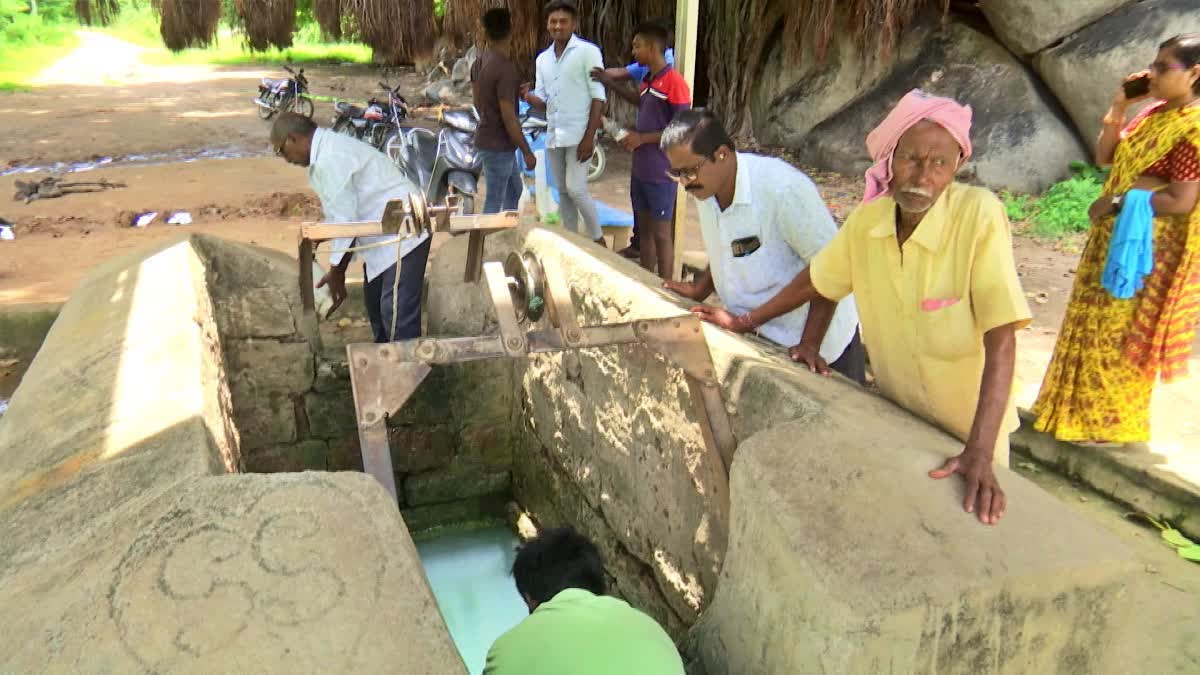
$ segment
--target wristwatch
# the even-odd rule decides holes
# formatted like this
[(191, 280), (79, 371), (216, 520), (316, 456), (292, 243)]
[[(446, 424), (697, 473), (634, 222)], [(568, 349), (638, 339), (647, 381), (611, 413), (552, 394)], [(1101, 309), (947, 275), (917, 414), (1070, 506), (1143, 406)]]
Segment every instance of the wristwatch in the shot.
[(1124, 195), (1116, 195), (1112, 197), (1112, 204), (1114, 213), (1119, 213), (1121, 209), (1122, 204)]

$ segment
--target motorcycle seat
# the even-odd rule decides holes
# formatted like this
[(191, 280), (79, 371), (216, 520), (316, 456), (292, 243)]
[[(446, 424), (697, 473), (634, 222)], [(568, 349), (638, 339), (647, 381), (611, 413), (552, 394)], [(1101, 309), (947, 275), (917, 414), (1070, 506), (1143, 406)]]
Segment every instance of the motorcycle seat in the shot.
[(415, 156), (425, 158), (432, 158), (436, 157), (438, 149), (438, 140), (437, 136), (425, 129), (411, 129), (407, 135), (409, 144), (411, 151)]
[(363, 116), (363, 109), (353, 105), (343, 102), (337, 102), (335, 105), (335, 110), (341, 114), (348, 117), (359, 118)]

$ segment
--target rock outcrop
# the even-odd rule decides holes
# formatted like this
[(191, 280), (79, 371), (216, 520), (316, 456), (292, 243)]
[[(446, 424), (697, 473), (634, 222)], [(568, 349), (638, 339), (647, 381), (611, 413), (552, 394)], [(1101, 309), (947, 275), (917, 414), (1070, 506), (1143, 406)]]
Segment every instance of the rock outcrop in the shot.
[[(972, 130), (973, 156), (964, 173), (985, 185), (1035, 193), (1068, 175), (1069, 162), (1087, 159), (1086, 149), (1053, 100), (1039, 84), (1034, 74), (993, 39), (964, 23), (951, 23), (923, 42), (913, 61), (897, 65), (886, 79), (849, 106), (815, 127), (799, 145), (799, 157), (805, 162), (821, 168), (850, 173), (862, 173), (871, 163), (864, 144), (867, 132), (878, 125), (904, 94), (915, 87), (971, 105), (975, 113)], [(912, 49), (906, 37), (904, 49)]]
[(1195, 0), (1145, 0), (1132, 4), (1104, 17), (1068, 38), (1061, 43), (1036, 55), (1033, 64), (1045, 83), (1061, 103), (1085, 139), (1090, 142), (1098, 136), (1102, 118), (1122, 81), (1128, 74), (1145, 69), (1155, 59), (1160, 43), (1180, 33), (1200, 32), (1200, 3)]

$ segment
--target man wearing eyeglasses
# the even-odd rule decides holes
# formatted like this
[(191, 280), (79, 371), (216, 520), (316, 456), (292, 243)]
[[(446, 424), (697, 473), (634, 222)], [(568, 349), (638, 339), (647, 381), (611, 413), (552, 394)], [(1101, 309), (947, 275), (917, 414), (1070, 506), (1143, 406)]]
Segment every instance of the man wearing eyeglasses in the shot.
[[(325, 222), (380, 221), (388, 201), (405, 197), (417, 189), (386, 156), (364, 142), (317, 127), (311, 118), (288, 112), (279, 115), (269, 135), (276, 154), (291, 164), (308, 168), (309, 183), (320, 199)], [(421, 333), (421, 299), (425, 269), (430, 249), (429, 234), (402, 240), (389, 236), (359, 237), (355, 239), (337, 239), (332, 242), (331, 267), (316, 287), (328, 286), (333, 302), (326, 318), (332, 315), (346, 298), (345, 274), (354, 253), (344, 251), (353, 247), (373, 246), (358, 252), (364, 263), (364, 297), (375, 340), (380, 343), (417, 338)]]
[[(963, 442), (962, 451), (927, 473), (932, 480), (962, 475), (965, 485), (962, 508), (990, 526), (1002, 519), (1007, 503), (992, 464), (1008, 465), (1009, 434), (1019, 426), (1012, 395), (1017, 330), (1029, 324), (1031, 316), (1015, 270), (1009, 222), (1002, 202), (988, 190), (955, 182), (955, 175), (971, 155), (971, 107), (915, 89), (904, 96), (865, 141), (875, 164), (868, 170), (863, 204), (854, 210), (836, 236), (791, 281), (768, 291), (770, 298), (742, 315), (718, 320), (735, 328), (768, 323), (809, 303), (826, 303), (855, 293), (875, 377), (882, 393), (899, 405), (943, 428)], [(689, 189), (720, 175), (703, 168), (687, 175)], [(681, 151), (668, 151), (674, 167), (693, 160)], [(702, 151), (716, 146), (692, 144)]]
[(778, 159), (737, 151), (717, 116), (705, 109), (682, 110), (662, 133), (661, 144), (672, 168), (665, 172), (696, 199), (702, 233), (710, 266), (694, 283), (666, 282), (665, 287), (700, 302), (716, 290), (725, 308), (702, 305), (693, 308), (703, 319), (739, 333), (752, 332), (788, 348), (790, 357), (827, 376), (831, 368), (860, 384), (865, 382), (865, 352), (858, 336), (858, 313), (852, 296), (837, 302), (821, 298), (764, 321), (752, 321), (750, 312), (769, 301), (807, 267), (814, 256), (834, 238), (838, 229), (812, 181), (797, 169)]

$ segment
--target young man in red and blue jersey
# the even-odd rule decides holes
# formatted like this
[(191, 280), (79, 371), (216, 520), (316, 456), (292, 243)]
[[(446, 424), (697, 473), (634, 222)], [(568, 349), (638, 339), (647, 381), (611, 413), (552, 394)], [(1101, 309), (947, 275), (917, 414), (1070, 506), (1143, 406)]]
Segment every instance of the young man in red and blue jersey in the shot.
[(659, 144), (661, 134), (678, 111), (691, 107), (691, 94), (685, 79), (664, 59), (670, 35), (660, 22), (645, 22), (635, 29), (632, 46), (634, 59), (648, 68), (648, 74), (641, 80), (639, 93), (618, 84), (615, 80), (601, 71), (594, 72), (593, 76), (638, 108), (636, 127), (620, 140), (622, 146), (633, 152), (631, 198), (636, 226), (640, 236), (640, 263), (646, 269), (658, 272), (660, 277), (670, 278), (674, 264), (674, 246), (671, 225), (675, 207), (677, 184), (667, 176), (670, 164)]

